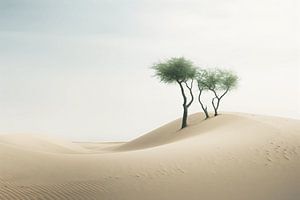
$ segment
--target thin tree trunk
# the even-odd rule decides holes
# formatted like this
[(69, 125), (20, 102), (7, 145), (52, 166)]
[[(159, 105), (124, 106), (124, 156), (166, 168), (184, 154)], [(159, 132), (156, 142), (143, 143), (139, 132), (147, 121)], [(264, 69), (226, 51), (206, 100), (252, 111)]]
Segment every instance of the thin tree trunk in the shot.
[(191, 98), (190, 102), (187, 104), (187, 108), (188, 106), (189, 108), (194, 100), (194, 96), (192, 91), (193, 87), (193, 82), (194, 80), (191, 81), (191, 86), (188, 85), (187, 82), (184, 82), (189, 91)]
[(183, 111), (184, 109), (183, 113), (182, 124), (181, 129), (185, 128), (186, 126), (187, 128), (187, 122), (188, 112), (188, 108), (185, 106), (183, 106)]
[(204, 105), (201, 100), (202, 91), (203, 90), (199, 89), (199, 93), (198, 100), (204, 113), (205, 113), (205, 119), (208, 119), (209, 117), (208, 111), (207, 110), (207, 106), (204, 107)]
[(216, 97), (212, 99), (212, 103), (214, 110), (214, 116), (217, 116), (218, 114), (218, 103), (217, 104), (216, 106), (214, 102), (215, 102), (216, 99), (218, 101), (216, 102), (219, 102), (218, 97)]
[(183, 105), (182, 103), (183, 109), (183, 113), (182, 122), (181, 129), (185, 128), (187, 125), (188, 108), (187, 105), (187, 97), (186, 97), (182, 83), (183, 82), (177, 81), (180, 87), (183, 98)]
[(217, 99), (217, 104), (215, 110), (215, 116), (219, 115), (218, 114), (218, 111), (220, 103), (220, 100), (222, 99), (218, 98)]

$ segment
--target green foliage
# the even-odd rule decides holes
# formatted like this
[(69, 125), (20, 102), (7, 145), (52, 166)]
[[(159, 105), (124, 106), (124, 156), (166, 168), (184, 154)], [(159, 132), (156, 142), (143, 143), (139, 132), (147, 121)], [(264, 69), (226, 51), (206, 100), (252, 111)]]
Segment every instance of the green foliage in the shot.
[(237, 85), (238, 80), (238, 76), (233, 72), (228, 70), (220, 69), (199, 69), (197, 73), (197, 80), (199, 89), (207, 90), (211, 90), (215, 91), (220, 90), (230, 90), (236, 87)]
[[(238, 80), (238, 76), (233, 72), (228, 70), (220, 69), (197, 69), (190, 60), (188, 60), (183, 57), (174, 57), (170, 59), (153, 65), (152, 67), (155, 71), (155, 76), (159, 78), (163, 82), (168, 83), (172, 83), (177, 82), (180, 87), (183, 99), (183, 107), (182, 128), (186, 127), (187, 123), (188, 109), (194, 100), (194, 97), (192, 89), (193, 87), (193, 81), (196, 80), (198, 84), (199, 91), (198, 100), (207, 118), (209, 117), (207, 107), (202, 103), (201, 98), (202, 92), (206, 90), (213, 92), (214, 96), (211, 102), (216, 116), (218, 115), (218, 111), (221, 99), (232, 89), (236, 87)], [(188, 99), (185, 93), (186, 88), (187, 90), (188, 88), (190, 97), (191, 97), (189, 102), (186, 100)], [(192, 80), (190, 87), (187, 82), (188, 80)]]
[(233, 72), (228, 70), (219, 70), (219, 74), (220, 74), (219, 76), (221, 84), (220, 84), (219, 88), (225, 90), (230, 90), (236, 87), (237, 87), (238, 80), (238, 76)]
[(193, 65), (193, 63), (189, 60), (188, 60), (183, 57), (174, 57), (164, 62), (158, 63), (153, 65), (151, 68), (155, 70), (155, 76), (159, 78), (162, 82), (168, 83), (179, 82), (186, 82), (187, 80), (195, 78), (197, 70)]
[(204, 69), (198, 69), (196, 76), (196, 78), (198, 85), (199, 90), (208, 90), (207, 79), (208, 75), (208, 71)]

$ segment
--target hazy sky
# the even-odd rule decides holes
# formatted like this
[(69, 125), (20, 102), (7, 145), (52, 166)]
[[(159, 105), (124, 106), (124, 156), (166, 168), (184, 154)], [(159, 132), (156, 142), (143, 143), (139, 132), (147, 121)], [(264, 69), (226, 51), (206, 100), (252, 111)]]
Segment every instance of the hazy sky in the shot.
[[(246, 112), (300, 118), (299, 14), (300, 10), (296, 0), (148, 0), (0, 0), (0, 133), (42, 133), (58, 135), (75, 140), (126, 140), (131, 139), (167, 122), (181, 116), (181, 95), (176, 85), (164, 85), (152, 77), (153, 73), (149, 68), (153, 62), (173, 56), (184, 56), (194, 61), (196, 65), (209, 67), (220, 66), (234, 69), (241, 77), (239, 88), (228, 95), (221, 106), (221, 110), (240, 112)], [(200, 112), (200, 106), (196, 101), (190, 112)]]

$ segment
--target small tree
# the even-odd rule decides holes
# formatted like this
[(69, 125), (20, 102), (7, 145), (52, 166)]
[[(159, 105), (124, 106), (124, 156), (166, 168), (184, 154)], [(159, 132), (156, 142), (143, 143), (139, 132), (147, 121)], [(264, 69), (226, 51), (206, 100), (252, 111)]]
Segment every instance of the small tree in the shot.
[(201, 99), (202, 93), (206, 90), (208, 90), (208, 88), (206, 84), (207, 70), (199, 69), (197, 73), (196, 80), (197, 78), (197, 83), (199, 91), (198, 100), (205, 115), (205, 119), (208, 119), (209, 118), (208, 109), (207, 111), (207, 106), (205, 105), (204, 104)]
[(222, 99), (228, 92), (229, 91), (237, 86), (238, 78), (236, 74), (231, 71), (220, 69), (216, 69), (212, 70), (207, 70), (204, 80), (206, 86), (209, 90), (213, 92), (215, 97), (212, 99), (212, 103), (214, 110), (214, 115), (217, 116), (218, 114), (218, 110)]
[[(183, 57), (179, 57), (179, 58), (174, 57), (164, 62), (161, 62), (153, 65), (152, 67), (155, 71), (155, 76), (157, 76), (162, 82), (169, 83), (176, 83), (179, 85), (183, 99), (183, 112), (182, 123), (181, 127), (182, 129), (186, 127), (187, 125), (188, 109), (192, 103), (193, 102), (194, 98), (192, 90), (193, 86), (193, 81), (196, 75), (196, 68), (194, 67), (192, 62), (188, 60)], [(189, 91), (189, 93), (191, 97), (190, 101), (188, 102), (187, 96), (186, 96), (184, 87), (186, 87)], [(192, 82), (188, 83), (189, 79)]]

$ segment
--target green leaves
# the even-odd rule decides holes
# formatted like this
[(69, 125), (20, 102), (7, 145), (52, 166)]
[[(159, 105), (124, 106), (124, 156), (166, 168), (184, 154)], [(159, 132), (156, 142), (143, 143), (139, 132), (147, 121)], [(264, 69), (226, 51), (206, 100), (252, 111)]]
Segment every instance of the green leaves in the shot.
[(197, 73), (197, 80), (199, 89), (204, 90), (215, 90), (213, 91), (222, 90), (230, 90), (237, 86), (238, 76), (233, 72), (228, 70), (220, 69), (199, 69)]
[(204, 69), (196, 68), (191, 61), (186, 59), (183, 57), (174, 57), (162, 62), (153, 65), (152, 67), (155, 71), (155, 76), (159, 78), (163, 82), (168, 83), (179, 82), (177, 83), (185, 82), (191, 79), (196, 79), (197, 81), (199, 90), (210, 90), (214, 91), (221, 90), (230, 90), (236, 87), (238, 80), (238, 76), (233, 72), (229, 70), (214, 68), (216, 69)]
[(230, 90), (236, 87), (237, 86), (238, 78), (238, 77), (234, 72), (226, 70), (222, 70), (218, 73), (220, 73), (220, 81), (221, 83), (220, 88), (223, 89), (228, 89)]
[(188, 60), (183, 57), (174, 57), (164, 62), (158, 63), (153, 65), (152, 67), (155, 71), (155, 76), (159, 78), (162, 82), (168, 83), (179, 82), (184, 82), (190, 79), (191, 79), (195, 78), (197, 70), (193, 65), (193, 63), (189, 60)]

